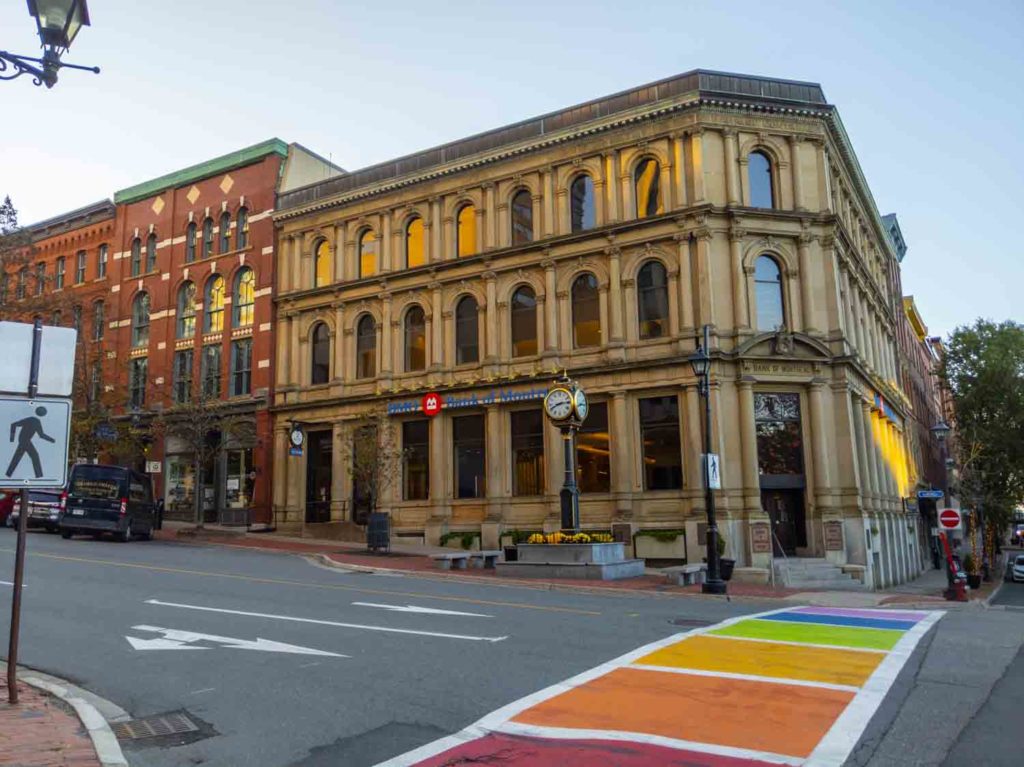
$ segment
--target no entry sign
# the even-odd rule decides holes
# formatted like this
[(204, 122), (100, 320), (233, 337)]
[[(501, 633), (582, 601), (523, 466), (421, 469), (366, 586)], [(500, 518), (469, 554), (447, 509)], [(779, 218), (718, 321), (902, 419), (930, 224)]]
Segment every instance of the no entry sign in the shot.
[(954, 509), (943, 509), (939, 515), (939, 522), (941, 527), (945, 529), (954, 529), (959, 527), (961, 523), (961, 517), (959, 512)]

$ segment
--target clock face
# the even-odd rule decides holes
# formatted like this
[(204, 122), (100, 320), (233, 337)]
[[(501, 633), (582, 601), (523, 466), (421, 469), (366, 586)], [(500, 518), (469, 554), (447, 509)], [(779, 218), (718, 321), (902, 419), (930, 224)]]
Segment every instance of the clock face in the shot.
[(558, 421), (567, 419), (572, 415), (573, 409), (573, 396), (567, 389), (561, 388), (556, 388), (549, 391), (544, 401), (545, 410), (552, 419)]
[(297, 447), (302, 445), (303, 441), (303, 434), (301, 430), (296, 428), (291, 431), (290, 438), (292, 443)]
[(589, 406), (585, 393), (581, 389), (577, 389), (575, 393), (575, 407), (577, 415), (580, 420), (584, 420), (588, 414)]

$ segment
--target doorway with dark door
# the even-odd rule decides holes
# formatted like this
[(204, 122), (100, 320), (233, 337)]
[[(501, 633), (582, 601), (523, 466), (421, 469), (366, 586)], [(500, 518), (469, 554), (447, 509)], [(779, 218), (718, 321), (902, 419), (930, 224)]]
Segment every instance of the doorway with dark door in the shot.
[(763, 510), (769, 515), (773, 538), (773, 556), (780, 556), (784, 554), (791, 556), (797, 554), (797, 548), (805, 545), (806, 529), (802, 490), (762, 489), (761, 500)]
[(754, 392), (755, 423), (762, 508), (770, 517), (773, 536), (773, 551), (775, 556), (792, 555), (807, 547), (807, 530), (804, 501), (806, 482), (804, 471), (800, 394), (795, 393)]
[(331, 512), (332, 458), (332, 431), (312, 431), (307, 434), (308, 443), (305, 522), (310, 523), (330, 522)]

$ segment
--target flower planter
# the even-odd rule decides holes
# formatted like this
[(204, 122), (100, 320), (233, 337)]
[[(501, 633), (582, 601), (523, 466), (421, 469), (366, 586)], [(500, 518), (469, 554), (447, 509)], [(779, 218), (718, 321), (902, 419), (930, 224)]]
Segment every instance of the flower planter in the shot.
[(517, 548), (517, 559), (513, 562), (498, 562), (497, 567), (498, 574), (519, 577), (563, 578), (582, 580), (596, 579), (609, 580), (642, 576), (644, 572), (644, 561), (639, 559), (626, 559), (622, 542), (609, 543), (551, 544), (520, 544)]
[(637, 535), (634, 539), (635, 556), (639, 558), (661, 560), (686, 560), (685, 536), (680, 535), (670, 541), (663, 541), (648, 535)]

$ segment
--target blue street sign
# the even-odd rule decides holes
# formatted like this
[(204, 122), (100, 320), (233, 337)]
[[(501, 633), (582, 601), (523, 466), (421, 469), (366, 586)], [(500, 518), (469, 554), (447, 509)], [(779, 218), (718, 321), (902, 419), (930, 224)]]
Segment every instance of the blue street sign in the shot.
[(918, 491), (917, 496), (920, 499), (939, 499), (943, 498), (944, 494), (942, 490), (926, 490), (922, 491)]

